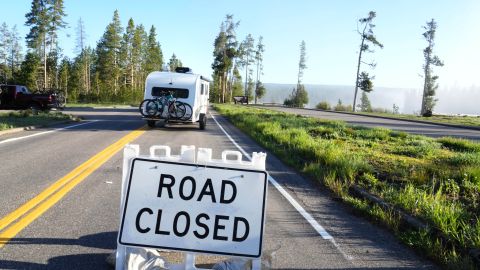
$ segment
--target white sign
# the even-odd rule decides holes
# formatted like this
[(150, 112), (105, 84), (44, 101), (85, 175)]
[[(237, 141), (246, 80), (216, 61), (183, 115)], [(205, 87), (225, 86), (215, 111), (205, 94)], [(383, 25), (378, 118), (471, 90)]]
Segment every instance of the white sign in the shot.
[(263, 171), (238, 169), (161, 161), (137, 158), (133, 160), (127, 190), (118, 242), (125, 245), (217, 254), (259, 258), (261, 254), (264, 220), (267, 180), (267, 173)]

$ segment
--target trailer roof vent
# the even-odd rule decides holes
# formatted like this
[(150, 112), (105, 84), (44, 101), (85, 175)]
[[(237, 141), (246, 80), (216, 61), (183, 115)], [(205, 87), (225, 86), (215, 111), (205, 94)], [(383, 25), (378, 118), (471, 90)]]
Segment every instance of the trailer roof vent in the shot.
[(188, 67), (176, 67), (175, 70), (175, 72), (180, 73), (192, 73), (192, 69), (191, 69)]

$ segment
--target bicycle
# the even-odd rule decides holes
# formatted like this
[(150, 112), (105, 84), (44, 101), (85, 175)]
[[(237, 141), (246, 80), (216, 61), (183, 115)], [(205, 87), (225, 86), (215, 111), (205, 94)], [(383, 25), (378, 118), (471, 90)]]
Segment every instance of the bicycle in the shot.
[(167, 113), (165, 117), (166, 120), (172, 119), (173, 120), (184, 120), (185, 115), (189, 111), (190, 116), (187, 118), (191, 117), (191, 106), (185, 103), (176, 100), (170, 92), (168, 95), (162, 94), (163, 95), (154, 99), (147, 99), (142, 102), (139, 107), (140, 112), (143, 116), (148, 117), (155, 117), (162, 118), (164, 111), (165, 107), (167, 107)]

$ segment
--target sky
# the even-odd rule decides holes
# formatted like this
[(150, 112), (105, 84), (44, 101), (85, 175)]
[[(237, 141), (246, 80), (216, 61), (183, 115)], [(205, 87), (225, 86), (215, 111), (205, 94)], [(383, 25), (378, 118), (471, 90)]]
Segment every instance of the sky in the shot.
[[(297, 79), (300, 42), (305, 39), (307, 59), (303, 82), (307, 84), (354, 85), (360, 37), (357, 32), (358, 19), (366, 16), (370, 10), (376, 11), (374, 34), (384, 47), (365, 57), (366, 62), (373, 60), (378, 64), (374, 71), (364, 66), (364, 70), (375, 76), (374, 85), (395, 88), (422, 88), (423, 50), (427, 45), (422, 35), (425, 23), (433, 18), (437, 21), (438, 25), (434, 51), (445, 63), (444, 67), (436, 68), (434, 72), (440, 77), (438, 81), (442, 89), (469, 88), (480, 88), (480, 74), (478, 66), (480, 62), (480, 0), (404, 0), (400, 1), (376, 0), (300, 0), (177, 0), (173, 1), (155, 0), (65, 0), (68, 28), (60, 32), (60, 46), (67, 57), (75, 57), (76, 26), (80, 16), (84, 22), (88, 44), (94, 48), (111, 20), (115, 9), (119, 11), (121, 22), (124, 28), (129, 18), (133, 18), (135, 24), (143, 24), (147, 30), (153, 24), (157, 30), (157, 39), (160, 43), (166, 62), (174, 52), (185, 66), (189, 66), (196, 73), (212, 76), (213, 43), (226, 14), (234, 14), (234, 20), (241, 22), (237, 30), (238, 40), (243, 40), (247, 34), (252, 34), (256, 41), (263, 35), (265, 46), (263, 83), (296, 83)], [(25, 23), (25, 14), (30, 11), (31, 0), (5, 0), (0, 2), (1, 11), (0, 22), (11, 26), (16, 25), (21, 36), (25, 37), (29, 30)]]

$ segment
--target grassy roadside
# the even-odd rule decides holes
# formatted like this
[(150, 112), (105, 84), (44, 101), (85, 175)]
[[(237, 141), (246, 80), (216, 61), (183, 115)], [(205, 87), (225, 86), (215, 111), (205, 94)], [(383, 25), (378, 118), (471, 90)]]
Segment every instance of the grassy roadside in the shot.
[[(328, 187), (337, 195), (359, 212), (392, 229), (403, 242), (448, 268), (463, 269), (474, 269), (473, 260), (466, 254), (471, 250), (480, 249), (480, 144), (465, 140), (447, 138), (435, 139), (382, 129), (373, 129), (350, 126), (343, 122), (335, 121), (328, 121), (249, 107), (226, 105), (215, 105), (216, 110), (228, 117), (230, 121), (266, 148), (274, 153), (286, 163)], [(404, 228), (397, 214), (376, 204), (353, 195), (350, 191), (355, 186), (365, 190), (393, 206), (425, 222), (428, 226), (421, 230)]]
[[(464, 126), (480, 127), (480, 116), (460, 116), (438, 115), (434, 115), (430, 117), (424, 117), (415, 115), (405, 114), (396, 114), (384, 112), (355, 112), (355, 114), (376, 116), (392, 118), (399, 119), (414, 120), (421, 121), (444, 124), (448, 124)], [(352, 113), (351, 111), (337, 111), (340, 112), (345, 112)], [(254, 105), (257, 106), (263, 106), (261, 105)]]
[(51, 124), (62, 121), (69, 120), (74, 120), (71, 115), (64, 114), (60, 112), (41, 112), (37, 114), (33, 114), (31, 110), (25, 110), (23, 111), (19, 111), (4, 113), (0, 113), (0, 131), (14, 128), (30, 126), (39, 126)]
[(358, 114), (361, 114), (388, 117), (402, 119), (423, 121), (435, 123), (440, 123), (457, 125), (466, 126), (480, 127), (480, 116), (456, 116), (438, 115), (434, 115), (430, 117), (424, 117), (413, 115), (401, 114), (379, 113), (362, 113), (362, 112)]

